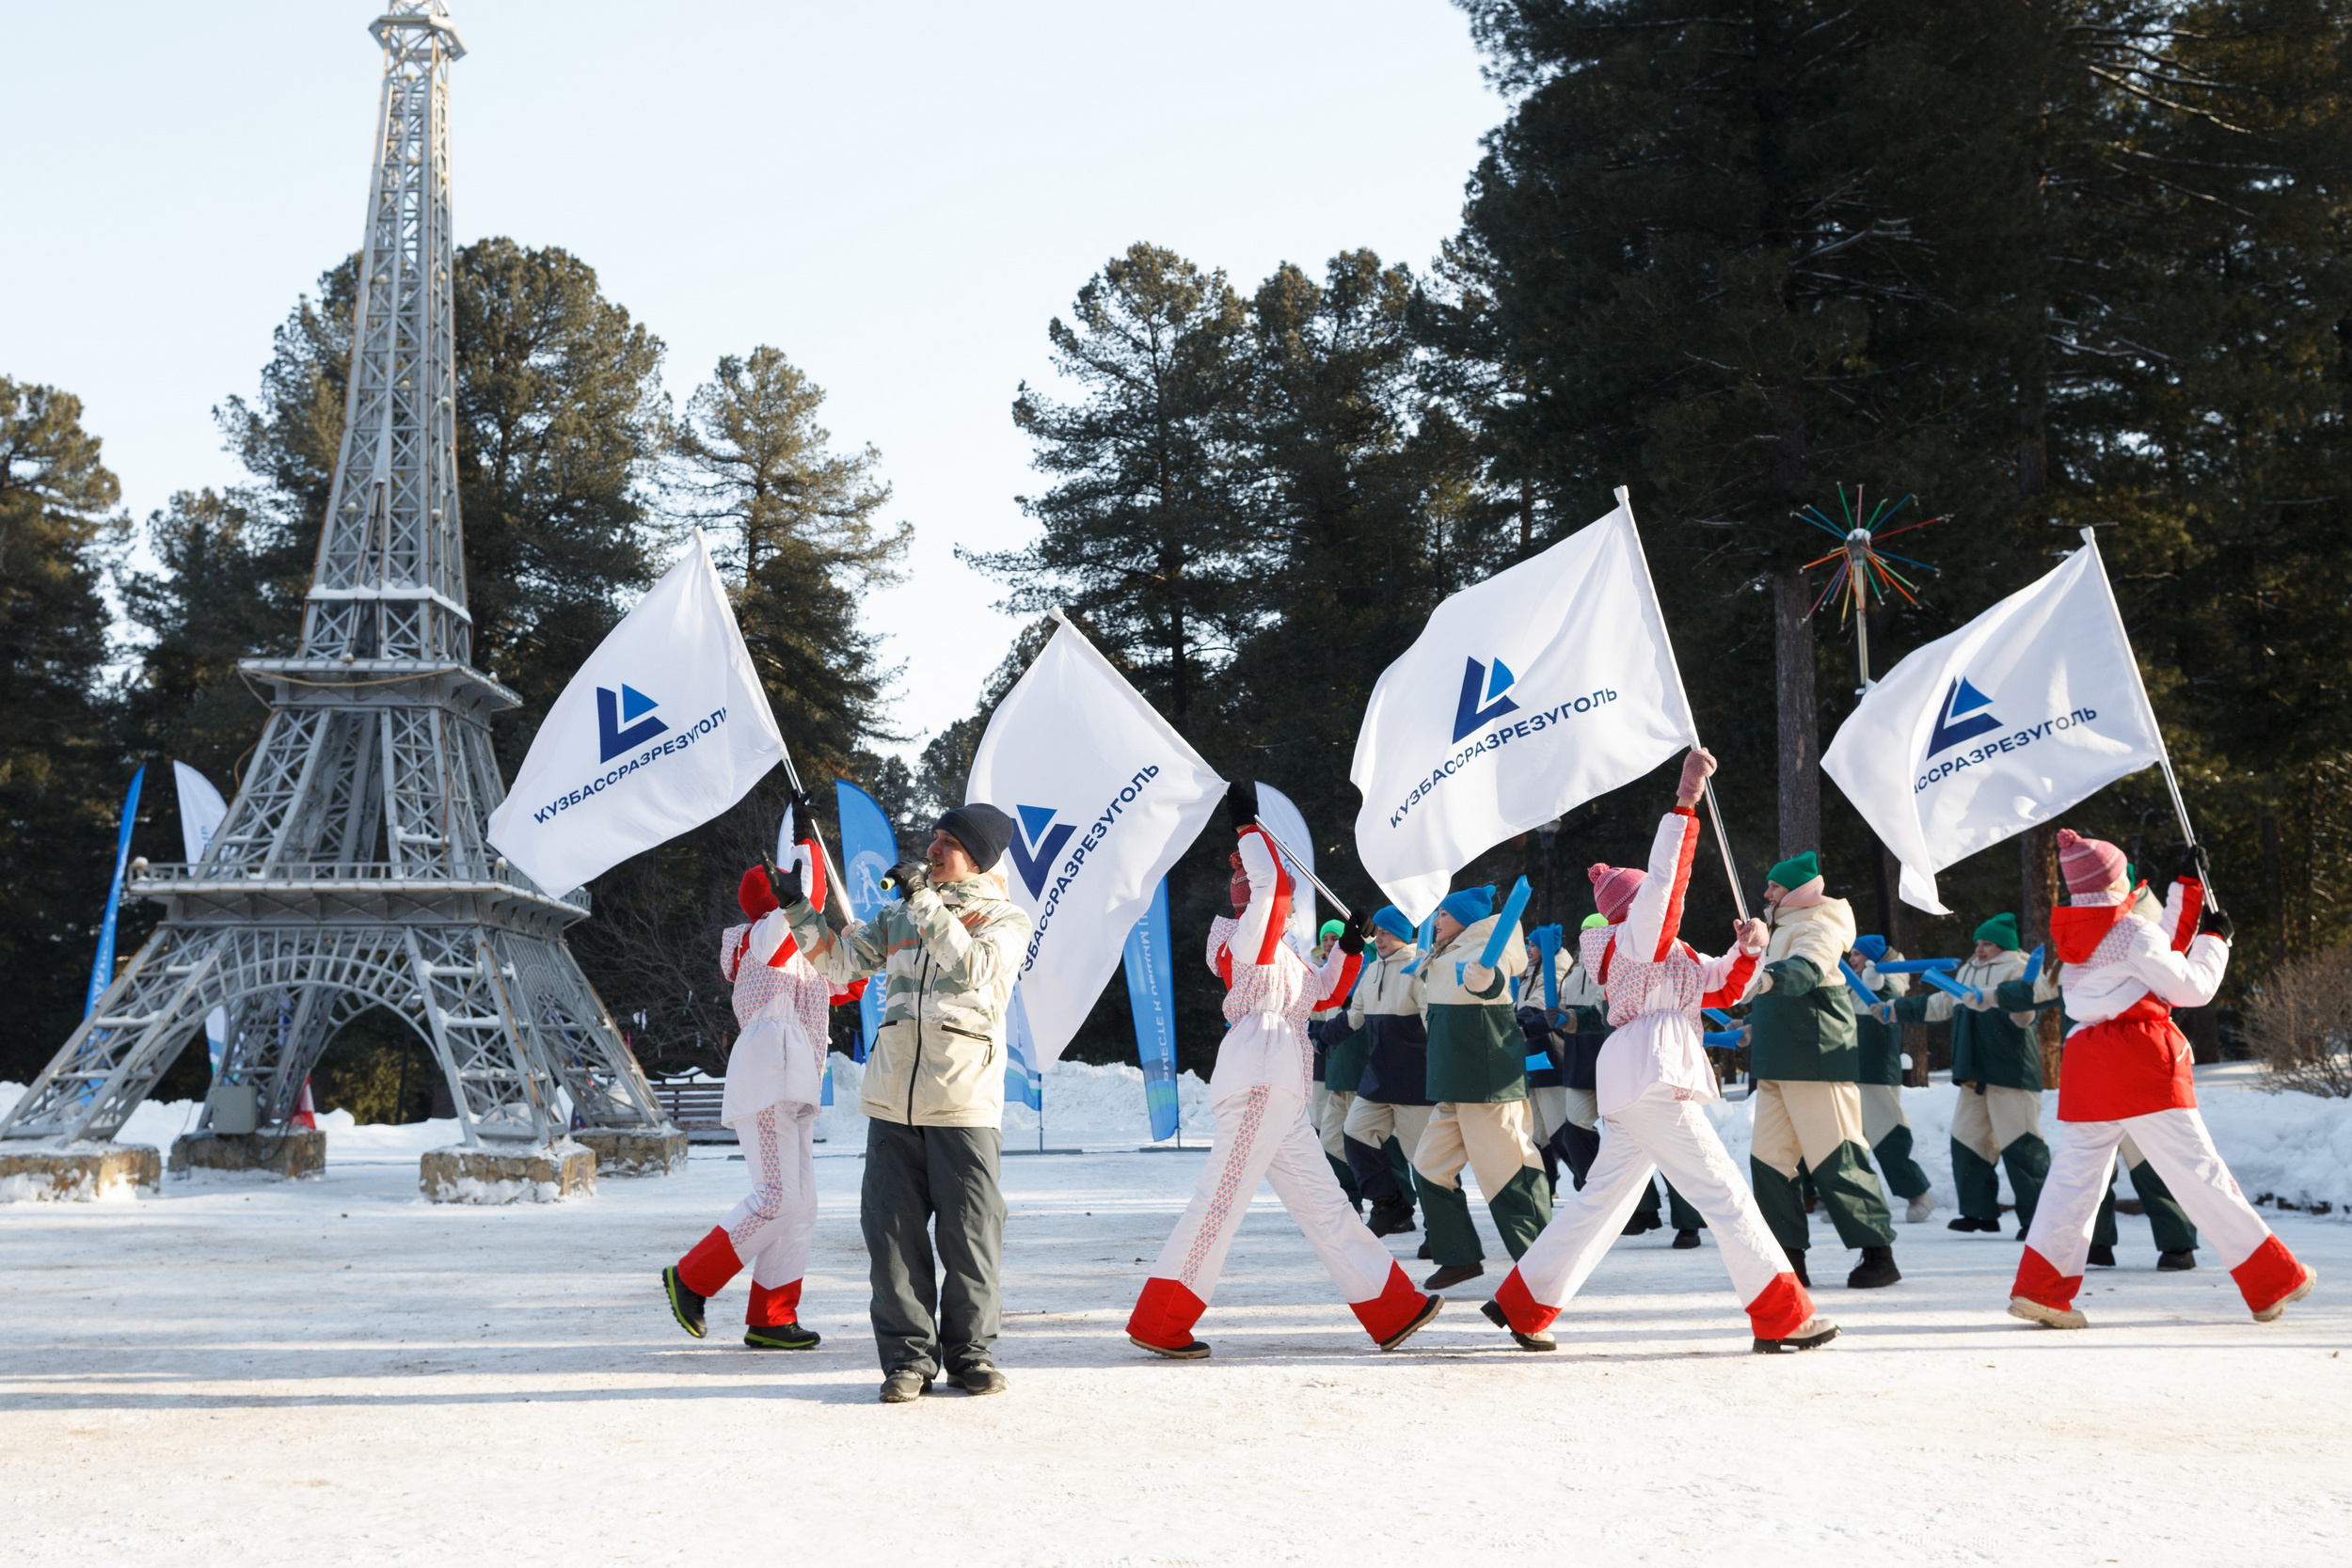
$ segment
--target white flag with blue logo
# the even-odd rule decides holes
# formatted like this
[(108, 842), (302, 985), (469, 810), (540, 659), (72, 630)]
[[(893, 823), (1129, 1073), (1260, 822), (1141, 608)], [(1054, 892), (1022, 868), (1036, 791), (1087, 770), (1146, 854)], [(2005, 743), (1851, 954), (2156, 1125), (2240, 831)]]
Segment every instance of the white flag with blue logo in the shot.
[(688, 549), (593, 653), (556, 701), (534, 738), (506, 799), (488, 818), (488, 840), (543, 889), (557, 894), (581, 884), (624, 860), (701, 825), (731, 807), (784, 755), (784, 743), (700, 530)]
[(2112, 781), (2161, 760), (2161, 736), (2096, 547), (2088, 546), (2035, 583), (2001, 601), (1963, 627), (1910, 654), (1872, 686), (1828, 748), (1820, 765), (1902, 864), (1899, 894), (1904, 902), (1941, 916), (1935, 872), (2058, 815)]
[(1058, 627), (994, 712), (976, 752), (965, 800), (994, 805), (1013, 818), (1015, 832), (1002, 867), (1009, 895), (1034, 922), (1020, 977), (1039, 1072), (1057, 1059), (1122, 961), (1128, 930), (1149, 909), (1158, 883), (1218, 806), (1228, 785), (1057, 610)]
[(1617, 509), (1543, 552), (1452, 596), (1438, 607), (1416, 642), (1382, 674), (1368, 705), (1349, 776), (1364, 796), (1355, 828), (1364, 868), (1410, 920), (1421, 922), (1447, 893), (1453, 874), (1491, 847), (1641, 776), (1694, 741), (1696, 732), (1631, 515), (1621, 494)]

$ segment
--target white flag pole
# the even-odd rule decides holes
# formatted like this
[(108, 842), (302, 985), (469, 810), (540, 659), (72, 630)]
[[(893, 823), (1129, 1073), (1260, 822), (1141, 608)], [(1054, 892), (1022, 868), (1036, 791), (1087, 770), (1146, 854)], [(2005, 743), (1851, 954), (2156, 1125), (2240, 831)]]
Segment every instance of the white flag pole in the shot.
[[(1702, 782), (1702, 790), (1718, 842), (1738, 919), (1744, 924), (1749, 916), (1709, 777)], [(1678, 689), (1682, 694), (1686, 715), (1691, 712), (1687, 691), (1679, 673), (1678, 661), (1664, 625), (1662, 611), (1637, 528), (1631, 531), (1636, 557), (1642, 567), (1644, 587), (1648, 591), (1654, 619)], [(1617, 486), (1614, 494), (1631, 522), (1629, 487)], [(1692, 718), (1691, 742), (1694, 749), (1701, 746)]]
[(1352, 919), (1352, 911), (1344, 902), (1308, 869), (1304, 861), (1260, 818), (1253, 817), (1253, 823), (1272, 843), (1282, 858), (1290, 863), (1298, 873), (1337, 908), (1342, 916)]
[[(2127, 652), (2127, 662), (2143, 708), (2149, 715), (2159, 751), (2158, 765), (2167, 784), (2186, 844), (2193, 851), (2200, 847), (2171, 764), (2160, 721), (2156, 721), (2137, 660), (2096, 541), (2094, 530), (2087, 525), (2079, 532), (2097, 563), (2106, 603), (2113, 617), (2118, 639)], [(2220, 906), (2208, 876), (2201, 882), (2204, 908), (2218, 912)]]

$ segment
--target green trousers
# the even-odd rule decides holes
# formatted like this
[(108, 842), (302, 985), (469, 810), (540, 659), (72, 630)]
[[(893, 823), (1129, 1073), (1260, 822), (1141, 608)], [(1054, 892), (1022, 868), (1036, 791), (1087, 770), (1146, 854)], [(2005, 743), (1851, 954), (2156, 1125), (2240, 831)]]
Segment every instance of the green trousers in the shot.
[(1909, 1200), (1928, 1193), (1931, 1185), (1930, 1179), (1913, 1157), (1914, 1142), (1911, 1127), (1899, 1124), (1871, 1150), (1886, 1184), (1899, 1197)]
[[(2188, 1252), (2197, 1249), (2197, 1231), (2182, 1207), (2152, 1166), (2144, 1162), (2127, 1166), (2135, 1193), (2141, 1202), (2157, 1249), (2161, 1252)], [(2112, 1177), (2094, 1221), (2092, 1243), (2113, 1247), (2119, 1237)]]
[[(1666, 1182), (1667, 1217), (1673, 1227), (1678, 1230), (1693, 1230), (1706, 1228), (1706, 1222), (1671, 1183)], [(1653, 1181), (1645, 1187), (1644, 1195), (1636, 1206), (1636, 1212), (1658, 1215), (1661, 1208), (1657, 1181)]]
[[(1433, 1183), (1416, 1170), (1413, 1177), (1420, 1193), (1422, 1219), (1429, 1242), (1432, 1261), (1441, 1265), (1472, 1264), (1484, 1261), (1483, 1246), (1472, 1221), (1464, 1189)], [(1501, 1190), (1487, 1197), (1487, 1207), (1509, 1256), (1516, 1261), (1542, 1232), (1551, 1214), (1546, 1174), (1538, 1167), (1522, 1166)]]

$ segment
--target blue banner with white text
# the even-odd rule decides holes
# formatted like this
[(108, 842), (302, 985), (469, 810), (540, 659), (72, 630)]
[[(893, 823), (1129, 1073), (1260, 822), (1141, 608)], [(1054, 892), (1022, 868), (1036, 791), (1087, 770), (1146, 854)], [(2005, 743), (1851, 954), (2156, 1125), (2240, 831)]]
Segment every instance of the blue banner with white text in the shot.
[(1026, 1007), (1018, 981), (1011, 993), (1007, 1019), (1008, 1063), (1005, 1075), (1006, 1099), (1041, 1112), (1041, 1073), (1037, 1064), (1037, 1053)]
[[(866, 791), (846, 781), (836, 779), (836, 805), (840, 828), (842, 889), (857, 920), (866, 921), (882, 903), (896, 901), (898, 894), (882, 890), (880, 881), (898, 862), (898, 853), (889, 817)], [(860, 1005), (861, 1028), (856, 1047), (856, 1060), (865, 1061), (882, 1020), (885, 990), (879, 975), (867, 987)]]
[(1153, 1141), (1163, 1140), (1176, 1133), (1180, 1117), (1173, 1004), (1168, 886), (1163, 877), (1145, 913), (1131, 927), (1124, 948), (1124, 965)]
[(144, 765), (137, 769), (128, 790), (119, 828), (117, 857), (86, 1003), (85, 1018), (94, 1012), (101, 998), (114, 978), (117, 925), (135, 816), (144, 775)]

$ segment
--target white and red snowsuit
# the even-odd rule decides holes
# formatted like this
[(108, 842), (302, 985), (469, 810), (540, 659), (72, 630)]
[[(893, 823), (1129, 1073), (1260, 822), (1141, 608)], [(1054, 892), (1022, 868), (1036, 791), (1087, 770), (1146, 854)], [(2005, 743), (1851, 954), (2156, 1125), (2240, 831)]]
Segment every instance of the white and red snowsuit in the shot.
[(2070, 1307), (2081, 1285), (2088, 1247), (2117, 1148), (2126, 1133), (2233, 1275), (2249, 1309), (2265, 1312), (2302, 1287), (2305, 1269), (2248, 1203), (2216, 1148), (2197, 1106), (2190, 1046), (2171, 1017), (2172, 1007), (2203, 1006), (2214, 998), (2227, 968), (2229, 946), (2217, 934), (2197, 932), (2204, 889), (2196, 879), (2175, 880), (2157, 921), (2135, 911), (2133, 894), (2075, 894), (2072, 905), (2052, 911), (2052, 942), (2060, 960), (2064, 1011), (2074, 1022), (2062, 1054), (2058, 1118), (2068, 1125), (2066, 1141), (2054, 1156), (2028, 1233), (2011, 1294), (2060, 1311)]
[[(701, 1296), (712, 1296), (749, 1263), (753, 1282), (745, 1321), (753, 1328), (794, 1323), (818, 1214), (813, 1165), (814, 1123), (818, 1112), (828, 1045), (829, 984), (800, 952), (787, 922), (760, 880), (745, 878), (745, 913), (765, 903), (751, 924), (730, 927), (723, 937), (719, 966), (733, 987), (733, 1005), (740, 1031), (729, 1057), (720, 1121), (737, 1132), (753, 1182), (752, 1191), (677, 1265), (680, 1282)], [(822, 863), (812, 841), (803, 840), (795, 853), (815, 905), (824, 900)]]
[(1345, 1197), (1307, 1114), (1311, 1101), (1311, 1048), (1304, 1029), (1309, 1013), (1348, 994), (1361, 959), (1335, 945), (1321, 968), (1311, 967), (1287, 939), (1293, 882), (1262, 831), (1242, 832), (1238, 850), (1250, 888), (1250, 900), (1238, 921), (1219, 921), (1211, 938), (1210, 961), (1229, 985), (1223, 1011), (1229, 1022), (1209, 1086), (1216, 1138), (1194, 1194), (1152, 1268), (1127, 1325), (1131, 1337), (1169, 1350), (1186, 1346), (1215, 1291), (1226, 1254), (1262, 1178), (1267, 1180), (1373, 1339), (1385, 1342), (1410, 1324), (1426, 1302), (1380, 1241), (1365, 1227)]
[(1788, 1338), (1813, 1316), (1813, 1305), (1701, 1106), (1720, 1097), (1701, 1036), (1701, 1008), (1732, 1006), (1742, 998), (1755, 974), (1758, 956), (1744, 950), (1707, 958), (1679, 940), (1678, 930), (1701, 827), (1693, 811), (1678, 807), (1661, 821), (1645, 878), (1618, 923), (1582, 932), (1580, 955), (1603, 990), (1613, 1030), (1596, 1063), (1597, 1101), (1606, 1134), (1581, 1190), (1569, 1196), (1495, 1294), (1495, 1301), (1519, 1334), (1537, 1334), (1552, 1323), (1617, 1237), (1658, 1170), (1706, 1218), (1758, 1339)]

